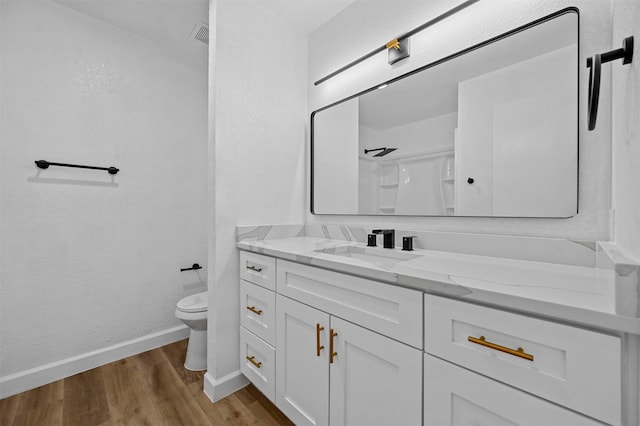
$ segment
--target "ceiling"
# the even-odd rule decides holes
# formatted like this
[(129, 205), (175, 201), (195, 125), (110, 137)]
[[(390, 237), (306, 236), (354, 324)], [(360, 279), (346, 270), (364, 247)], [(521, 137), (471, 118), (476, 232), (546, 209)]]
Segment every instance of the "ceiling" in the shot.
[(268, 9), (273, 13), (281, 17), (306, 34), (308, 34), (314, 31), (354, 1), (355, 0), (253, 0), (257, 3)]
[(196, 25), (200, 22), (208, 23), (208, 0), (51, 0), (79, 12), (156, 42), (177, 52), (181, 55), (206, 67), (208, 63), (208, 52), (207, 45), (191, 37), (191, 33)]
[[(204, 66), (208, 63), (207, 45), (192, 38), (191, 33), (199, 22), (208, 23), (209, 0), (51, 0), (88, 16), (95, 18), (163, 45)], [(281, 17), (304, 34), (309, 34), (350, 4), (354, 0), (253, 0), (272, 13)]]

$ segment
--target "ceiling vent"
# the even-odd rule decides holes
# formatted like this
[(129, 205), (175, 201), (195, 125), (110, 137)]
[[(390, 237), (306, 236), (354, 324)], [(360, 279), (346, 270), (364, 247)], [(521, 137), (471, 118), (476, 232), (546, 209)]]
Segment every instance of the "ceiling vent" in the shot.
[(194, 28), (191, 34), (191, 37), (206, 44), (210, 43), (209, 42), (209, 25), (203, 22), (199, 22)]

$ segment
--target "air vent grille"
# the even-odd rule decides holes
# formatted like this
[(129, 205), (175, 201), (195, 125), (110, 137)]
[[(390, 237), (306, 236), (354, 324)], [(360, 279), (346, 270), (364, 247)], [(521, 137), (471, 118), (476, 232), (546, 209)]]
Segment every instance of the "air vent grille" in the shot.
[(206, 44), (210, 43), (209, 42), (209, 28), (207, 24), (202, 22), (199, 22), (194, 28), (191, 34), (191, 37)]

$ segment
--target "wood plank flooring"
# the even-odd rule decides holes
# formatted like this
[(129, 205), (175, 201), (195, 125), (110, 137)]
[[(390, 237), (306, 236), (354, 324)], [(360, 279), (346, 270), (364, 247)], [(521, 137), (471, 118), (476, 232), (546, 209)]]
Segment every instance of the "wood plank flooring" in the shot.
[(213, 404), (202, 391), (204, 372), (192, 372), (184, 369), (183, 365), (187, 342), (185, 340), (102, 366), (11, 397), (0, 400), (0, 426), (56, 426), (61, 425), (72, 426), (159, 425), (173, 426), (184, 425), (293, 425), (282, 413), (254, 387), (250, 385)]

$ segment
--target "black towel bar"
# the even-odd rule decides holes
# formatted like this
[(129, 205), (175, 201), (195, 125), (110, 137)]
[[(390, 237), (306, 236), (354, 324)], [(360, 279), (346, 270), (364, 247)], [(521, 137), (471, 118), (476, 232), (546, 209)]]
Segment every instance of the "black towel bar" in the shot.
[(42, 169), (46, 169), (50, 166), (57, 166), (78, 168), (100, 170), (106, 170), (109, 174), (114, 175), (118, 173), (120, 169), (113, 167), (98, 167), (92, 166), (80, 165), (61, 163), (49, 162), (45, 160), (38, 160), (34, 162), (38, 167)]

